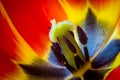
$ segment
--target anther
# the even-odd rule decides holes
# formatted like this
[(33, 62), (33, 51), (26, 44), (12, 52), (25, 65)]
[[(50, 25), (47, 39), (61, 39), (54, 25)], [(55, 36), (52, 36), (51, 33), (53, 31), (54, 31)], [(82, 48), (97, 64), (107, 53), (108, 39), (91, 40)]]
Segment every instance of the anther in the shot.
[(52, 43), (53, 45), (52, 44), (51, 49), (59, 62), (64, 66), (66, 66), (66, 68), (70, 70), (72, 73), (75, 72), (75, 69), (71, 66), (69, 64), (63, 54), (62, 54), (58, 43)]
[(66, 38), (68, 37), (63, 36), (64, 40), (68, 46), (70, 50), (74, 53), (76, 53), (76, 49), (73, 44), (69, 41), (70, 40)]
[(84, 47), (84, 51), (86, 58), (86, 60), (89, 60), (90, 59), (89, 56), (88, 50), (86, 45), (88, 40), (88, 39), (84, 31), (83, 31), (81, 27), (77, 26), (77, 31), (80, 42), (82, 43)]
[(84, 45), (87, 44), (88, 39), (85, 33), (82, 29), (81, 27), (77, 26), (77, 31), (80, 42)]

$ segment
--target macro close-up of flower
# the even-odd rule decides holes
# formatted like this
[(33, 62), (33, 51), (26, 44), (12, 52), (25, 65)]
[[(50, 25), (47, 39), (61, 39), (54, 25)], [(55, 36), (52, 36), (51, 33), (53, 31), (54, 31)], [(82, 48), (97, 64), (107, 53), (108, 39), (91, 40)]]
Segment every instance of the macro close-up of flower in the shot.
[(120, 40), (120, 0), (0, 0), (0, 80), (120, 80)]

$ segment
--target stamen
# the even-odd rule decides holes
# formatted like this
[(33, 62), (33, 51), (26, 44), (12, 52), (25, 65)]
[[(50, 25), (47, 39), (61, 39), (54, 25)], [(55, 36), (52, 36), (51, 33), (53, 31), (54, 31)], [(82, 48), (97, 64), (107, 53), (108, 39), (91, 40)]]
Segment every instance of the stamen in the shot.
[(74, 55), (76, 65), (79, 70), (80, 66), (80, 65), (84, 63), (77, 54), (76, 52), (77, 52), (75, 47), (74, 46), (69, 40), (70, 39), (66, 39), (68, 38), (64, 36), (63, 37), (69, 48), (73, 53)]
[(59, 44), (57, 43), (52, 42), (53, 46), (52, 44), (52, 47), (56, 48), (57, 52), (61, 52), (61, 50)]
[(84, 45), (87, 44), (88, 39), (85, 33), (80, 26), (77, 26), (77, 31), (80, 42)]
[(90, 60), (88, 50), (87, 46), (86, 46), (88, 39), (85, 33), (82, 29), (81, 27), (77, 26), (77, 31), (80, 42), (82, 43), (84, 47), (84, 51), (86, 58), (86, 60), (90, 61), (88, 60)]
[(69, 31), (69, 32), (74, 38), (74, 35), (72, 31)]
[(82, 64), (84, 64), (84, 63), (76, 53), (74, 57), (75, 57), (75, 62), (78, 69), (79, 69)]
[[(83, 54), (76, 41), (73, 33), (74, 29), (75, 27), (76, 29), (75, 25), (68, 21), (65, 21), (56, 23), (54, 19), (52, 22), (52, 27), (50, 31), (49, 36), (51, 41), (54, 42), (52, 46), (51, 45), (51, 49), (55, 55), (58, 61), (64, 66), (66, 66), (67, 70), (68, 68), (70, 72), (71, 71), (73, 74), (82, 67), (83, 64), (84, 66), (85, 60), (85, 56), (84, 58)], [(87, 39), (86, 34), (81, 30), (83, 29), (79, 28), (77, 30), (80, 40), (83, 45), (87, 44)], [(88, 53), (85, 48), (85, 53), (89, 54)], [(89, 59), (89, 55), (88, 54), (86, 58)], [(81, 35), (82, 33), (82, 37)]]
[(73, 53), (76, 53), (76, 50), (74, 46), (67, 38), (68, 37), (63, 36), (63, 37), (69, 48)]
[(86, 45), (84, 45), (84, 51), (86, 58), (87, 62), (88, 61), (90, 60), (89, 56), (88, 49)]
[(58, 43), (52, 43), (53, 45), (52, 44), (51, 49), (59, 62), (63, 65), (66, 66), (67, 70), (68, 68), (70, 72), (71, 70), (72, 73), (76, 71), (75, 70), (72, 66), (71, 67), (64, 56), (61, 52), (61, 50)]
[(67, 61), (65, 65), (67, 69), (69, 69), (70, 72), (74, 73), (76, 71), (73, 67), (68, 64), (68, 63)]
[(56, 43), (52, 43), (53, 45), (52, 44), (51, 49), (59, 62), (60, 62), (62, 65), (64, 61), (65, 61), (62, 54), (61, 55), (61, 50), (58, 44)]

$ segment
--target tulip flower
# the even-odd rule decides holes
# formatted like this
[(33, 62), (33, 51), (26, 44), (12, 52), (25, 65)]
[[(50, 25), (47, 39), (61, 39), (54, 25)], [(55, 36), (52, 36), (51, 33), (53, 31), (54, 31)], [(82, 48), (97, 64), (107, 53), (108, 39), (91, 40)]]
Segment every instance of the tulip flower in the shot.
[[(120, 58), (119, 60), (120, 44), (120, 1), (118, 0), (115, 1), (111, 0), (99, 0), (101, 1), (95, 0), (55, 0), (51, 1), (51, 0), (42, 1), (25, 0), (27, 1), (21, 0), (16, 1), (14, 0), (0, 0), (0, 23), (1, 21), (0, 28), (0, 45), (1, 43), (0, 50), (0, 80), (110, 80), (112, 79), (119, 80), (119, 75), (114, 75), (119, 73), (119, 65)], [(113, 78), (116, 77), (118, 78)]]

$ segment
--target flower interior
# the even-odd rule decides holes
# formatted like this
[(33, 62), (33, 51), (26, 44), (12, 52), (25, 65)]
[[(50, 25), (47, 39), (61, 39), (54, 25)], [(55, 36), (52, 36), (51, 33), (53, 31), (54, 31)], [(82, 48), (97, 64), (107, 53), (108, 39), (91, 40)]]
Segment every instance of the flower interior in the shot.
[[(52, 45), (51, 48), (58, 61), (59, 61), (61, 65), (66, 67), (73, 75), (72, 74), (71, 78), (73, 77), (82, 78), (82, 77), (87, 70), (91, 69), (91, 61), (89, 56), (88, 49), (86, 44), (87, 44), (88, 39), (86, 34), (80, 26), (76, 26), (69, 21), (64, 21), (56, 23), (56, 21), (54, 20), (50, 21), (52, 22), (52, 26), (51, 30), (49, 34), (50, 40), (52, 41)], [(80, 46), (77, 42), (75, 37), (75, 33), (73, 32), (77, 32), (77, 36), (79, 40), (79, 41), (83, 47), (84, 49), (84, 50), (82, 53)]]

